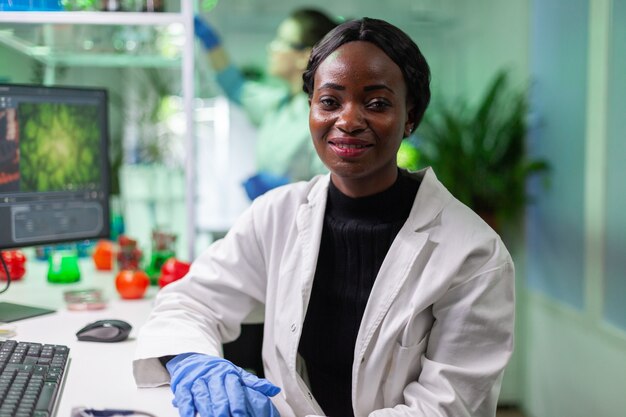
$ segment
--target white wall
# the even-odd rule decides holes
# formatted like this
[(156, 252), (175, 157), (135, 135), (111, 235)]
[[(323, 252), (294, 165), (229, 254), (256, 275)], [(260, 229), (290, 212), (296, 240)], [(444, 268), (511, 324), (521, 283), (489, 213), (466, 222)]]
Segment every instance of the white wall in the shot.
[[(604, 314), (604, 293), (607, 276), (605, 255), (609, 250), (624, 253), (626, 235), (623, 220), (612, 225), (621, 229), (610, 231), (612, 235), (622, 237), (614, 241), (607, 239), (607, 208), (624, 213), (624, 207), (607, 207), (619, 199), (608, 199), (607, 176), (622, 178), (621, 186), (614, 188), (614, 192), (623, 192), (624, 164), (625, 151), (609, 165), (608, 147), (610, 117), (619, 118), (621, 124), (626, 110), (623, 81), (620, 91), (612, 80), (623, 80), (624, 67), (610, 67), (618, 58), (623, 56), (623, 50), (614, 47), (616, 29), (626, 26), (626, 8), (622, 0), (589, 0), (586, 4), (588, 8), (588, 37), (584, 45), (572, 44), (566, 30), (561, 39), (561, 48), (571, 51), (587, 48), (585, 96), (583, 115), (569, 114), (570, 121), (582, 117), (585, 123), (581, 141), (584, 148), (584, 158), (581, 164), (572, 168), (583, 172), (583, 181), (576, 181), (573, 175), (552, 193), (567, 191), (582, 192), (583, 198), (580, 208), (583, 214), (582, 224), (572, 226), (580, 229), (583, 249), (582, 260), (570, 255), (563, 257), (563, 265), (554, 271), (564, 274), (571, 264), (582, 262), (582, 303), (570, 303), (562, 295), (567, 293), (567, 288), (529, 288), (521, 294), (525, 301), (525, 316), (522, 329), (525, 379), (523, 390), (523, 405), (528, 415), (534, 417), (626, 417), (626, 329), (609, 325)], [(566, 139), (560, 149), (555, 149), (551, 156), (558, 169), (570, 145), (577, 146), (573, 138)], [(554, 247), (568, 241), (569, 230), (546, 236), (548, 247)], [(548, 3), (561, 9), (565, 14), (572, 5), (568, 0), (538, 0), (535, 5), (543, 7)], [(566, 286), (569, 276), (552, 277), (548, 274), (540, 278), (549, 282), (559, 280)], [(612, 139), (623, 148), (623, 131), (615, 131)], [(562, 61), (562, 70), (565, 77), (575, 70)], [(546, 270), (539, 267), (535, 272), (545, 274)], [(541, 213), (538, 218), (531, 218), (530, 222), (542, 220)], [(563, 90), (562, 101), (570, 94)], [(610, 100), (611, 95), (616, 95), (620, 100)], [(560, 216), (557, 208), (554, 218)]]
[(531, 292), (525, 295), (527, 318), (523, 332), (525, 385), (522, 405), (529, 417), (626, 417), (626, 337), (624, 333), (599, 322), (589, 316), (589, 312), (580, 312), (562, 305), (540, 294)]

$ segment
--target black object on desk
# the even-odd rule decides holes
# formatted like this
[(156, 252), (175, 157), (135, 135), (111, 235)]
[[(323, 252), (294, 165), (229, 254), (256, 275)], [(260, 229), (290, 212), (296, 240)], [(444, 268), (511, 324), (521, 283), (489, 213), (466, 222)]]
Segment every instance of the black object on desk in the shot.
[(125, 321), (113, 319), (104, 319), (88, 324), (76, 333), (78, 340), (82, 341), (101, 342), (108, 343), (119, 342), (127, 339), (132, 329), (131, 325)]
[(31, 306), (11, 303), (7, 302), (0, 302), (0, 322), (11, 322), (47, 314), (53, 313), (56, 311), (51, 309)]
[(20, 342), (14, 340), (0, 341), (0, 415), (52, 416), (62, 392), (65, 371), (69, 362), (69, 347), (62, 345)]

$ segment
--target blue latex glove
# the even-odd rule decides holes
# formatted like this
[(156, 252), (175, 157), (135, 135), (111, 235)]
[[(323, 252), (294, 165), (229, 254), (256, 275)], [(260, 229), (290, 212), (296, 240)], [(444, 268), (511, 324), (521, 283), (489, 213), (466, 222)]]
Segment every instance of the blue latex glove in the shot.
[(194, 417), (197, 413), (202, 417), (220, 417), (241, 416), (264, 417), (281, 417), (269, 398), (280, 392), (280, 388), (275, 386), (265, 379), (261, 379), (224, 359), (208, 355), (195, 353), (185, 353), (177, 356), (167, 362), (166, 367), (171, 376), (171, 388), (174, 394), (173, 405), (178, 408), (181, 417)]
[(204, 45), (205, 49), (210, 50), (217, 47), (222, 43), (218, 35), (212, 27), (208, 23), (197, 16), (194, 16), (194, 28), (195, 34), (201, 41)]
[(282, 176), (262, 171), (252, 176), (243, 182), (244, 188), (250, 200), (254, 200), (257, 197), (272, 189), (289, 183), (289, 178)]

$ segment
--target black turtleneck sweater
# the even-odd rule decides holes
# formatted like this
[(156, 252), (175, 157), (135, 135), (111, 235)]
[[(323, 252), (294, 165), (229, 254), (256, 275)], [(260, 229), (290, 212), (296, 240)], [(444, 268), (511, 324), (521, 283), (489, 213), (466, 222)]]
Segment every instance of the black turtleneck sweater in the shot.
[(360, 324), (371, 290), (381, 265), (396, 235), (408, 217), (419, 186), (418, 181), (399, 172), (398, 179), (389, 189), (375, 195), (358, 198), (350, 198), (342, 193), (331, 183), (329, 189), (320, 249), (315, 276), (299, 347), (299, 351), (306, 364), (312, 392), (327, 416), (334, 417), (344, 417), (353, 416), (351, 396), (352, 372), (355, 343)]

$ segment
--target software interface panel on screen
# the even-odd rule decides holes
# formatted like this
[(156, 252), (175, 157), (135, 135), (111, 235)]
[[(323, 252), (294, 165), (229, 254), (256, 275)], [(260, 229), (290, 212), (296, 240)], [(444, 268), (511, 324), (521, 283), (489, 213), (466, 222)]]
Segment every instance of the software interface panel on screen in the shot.
[(109, 226), (108, 218), (109, 178), (107, 112), (106, 91), (98, 89), (61, 88), (35, 86), (0, 85), (0, 231), (0, 249), (108, 236)]

